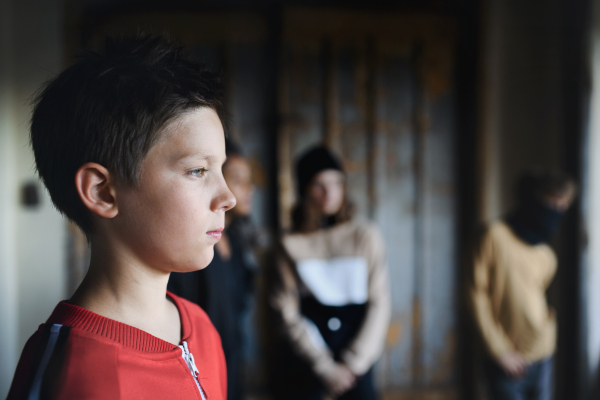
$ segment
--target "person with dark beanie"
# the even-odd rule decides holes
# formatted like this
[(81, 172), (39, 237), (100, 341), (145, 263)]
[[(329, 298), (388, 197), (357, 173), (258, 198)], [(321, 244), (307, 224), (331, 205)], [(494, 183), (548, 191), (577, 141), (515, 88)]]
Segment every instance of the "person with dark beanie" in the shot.
[(476, 327), (485, 349), (486, 357), (483, 366), (492, 400), (552, 400), (552, 359), (556, 346), (556, 323), (554, 311), (547, 304), (545, 293), (555, 274), (557, 267), (556, 255), (548, 243), (556, 233), (562, 217), (572, 203), (576, 189), (574, 181), (563, 173), (543, 170), (536, 170), (523, 174), (518, 183), (518, 205), (515, 211), (502, 220), (490, 224), (483, 232), (475, 249), (472, 267), (468, 276), (469, 302), (473, 312)]
[(378, 228), (369, 220), (354, 217), (346, 191), (345, 176), (341, 163), (327, 148), (319, 146), (307, 151), (297, 162), (298, 201), (292, 215), (293, 231), (283, 236), (277, 270), (278, 279), (270, 294), (270, 302), (281, 325), (282, 350), (277, 352), (277, 360), (273, 379), (276, 383), (274, 393), (277, 399), (319, 399), (328, 394), (344, 400), (356, 399), (368, 400), (377, 398), (371, 369), (383, 351), (391, 311), (391, 302), (383, 239)]

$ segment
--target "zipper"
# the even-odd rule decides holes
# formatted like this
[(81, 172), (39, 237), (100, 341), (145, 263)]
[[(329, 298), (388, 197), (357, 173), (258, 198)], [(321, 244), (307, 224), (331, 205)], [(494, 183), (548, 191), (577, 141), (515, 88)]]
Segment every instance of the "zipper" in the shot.
[(205, 393), (200, 384), (198, 377), (199, 372), (196, 366), (193, 355), (190, 352), (186, 341), (182, 341), (182, 345), (177, 346), (182, 349), (182, 355), (194, 379), (203, 400), (207, 400)]

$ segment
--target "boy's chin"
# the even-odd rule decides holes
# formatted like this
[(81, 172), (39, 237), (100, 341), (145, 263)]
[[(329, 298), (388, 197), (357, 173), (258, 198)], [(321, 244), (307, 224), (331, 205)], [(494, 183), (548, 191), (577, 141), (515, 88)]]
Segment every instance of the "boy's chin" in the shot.
[(208, 265), (209, 264), (200, 264), (196, 265), (192, 265), (184, 267), (181, 267), (175, 270), (170, 271), (173, 273), (186, 273), (193, 272), (205, 269)]
[(189, 265), (182, 266), (175, 271), (171, 272), (179, 272), (183, 273), (196, 271), (205, 269), (212, 261), (214, 257), (214, 252), (211, 246), (211, 250), (204, 255), (198, 257), (197, 261), (192, 264), (187, 264)]

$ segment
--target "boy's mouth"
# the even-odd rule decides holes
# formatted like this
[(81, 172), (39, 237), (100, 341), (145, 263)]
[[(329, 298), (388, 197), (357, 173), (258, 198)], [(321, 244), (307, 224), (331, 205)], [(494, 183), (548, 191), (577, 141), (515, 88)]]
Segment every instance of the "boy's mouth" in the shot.
[(221, 239), (222, 235), (222, 232), (224, 228), (220, 228), (210, 231), (207, 232), (207, 235), (217, 240), (217, 241)]

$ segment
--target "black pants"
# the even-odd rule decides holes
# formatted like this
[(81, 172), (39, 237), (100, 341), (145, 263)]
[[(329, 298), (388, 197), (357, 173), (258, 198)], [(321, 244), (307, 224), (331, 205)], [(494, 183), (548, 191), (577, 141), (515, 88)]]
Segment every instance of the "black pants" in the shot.
[[(271, 375), (271, 385), (273, 397), (277, 400), (321, 400), (326, 393), (326, 390), (321, 381), (312, 371), (309, 365), (305, 362), (297, 357), (290, 349), (280, 348), (277, 354)], [(379, 398), (376, 391), (374, 383), (372, 369), (365, 374), (357, 379), (354, 387), (349, 391), (338, 397), (339, 400), (376, 400)]]
[[(319, 330), (328, 347), (333, 353), (335, 359), (339, 360), (339, 356), (351, 341), (357, 336), (366, 314), (366, 304), (354, 304), (343, 306), (326, 306), (319, 303), (314, 297), (310, 296), (301, 299), (301, 313), (313, 322)], [(277, 352), (275, 366), (272, 376), (275, 399), (285, 400), (320, 400), (327, 393), (321, 381), (312, 371), (311, 367), (294, 353), (288, 344), (282, 342), (280, 348)], [(378, 400), (371, 369), (365, 374), (357, 378), (355, 386), (350, 390), (337, 398), (340, 400)], [(329, 329), (328, 324), (332, 318), (336, 318), (342, 324), (335, 330)]]
[[(377, 400), (378, 398), (375, 388), (371, 369), (366, 374), (358, 378), (354, 387), (347, 392), (336, 398), (339, 400)], [(298, 400), (321, 400), (325, 392), (323, 387), (319, 381), (318, 383), (308, 389), (305, 396), (299, 397), (292, 396), (291, 399)]]

